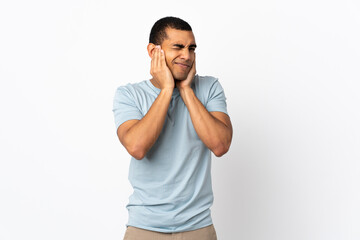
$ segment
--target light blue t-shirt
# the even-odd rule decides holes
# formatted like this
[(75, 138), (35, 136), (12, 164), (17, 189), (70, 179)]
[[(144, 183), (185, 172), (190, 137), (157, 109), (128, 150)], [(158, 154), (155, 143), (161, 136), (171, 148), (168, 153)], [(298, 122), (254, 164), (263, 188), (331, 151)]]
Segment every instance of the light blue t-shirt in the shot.
[[(211, 152), (199, 138), (193, 126), (188, 110), (183, 101), (176, 87), (173, 92), (165, 123), (157, 141), (142, 160), (131, 159), (129, 174), (129, 180), (134, 190), (126, 207), (129, 212), (129, 219), (126, 225), (164, 233), (195, 230), (212, 224), (210, 209), (213, 202), (213, 196), (211, 180)], [(113, 105), (116, 129), (124, 122), (133, 119), (142, 119), (150, 108), (161, 91), (148, 80), (119, 87), (115, 94)], [(225, 94), (220, 84), (216, 78), (206, 76), (204, 77), (196, 75), (192, 84), (193, 89), (197, 97), (209, 112), (216, 111), (227, 113)]]

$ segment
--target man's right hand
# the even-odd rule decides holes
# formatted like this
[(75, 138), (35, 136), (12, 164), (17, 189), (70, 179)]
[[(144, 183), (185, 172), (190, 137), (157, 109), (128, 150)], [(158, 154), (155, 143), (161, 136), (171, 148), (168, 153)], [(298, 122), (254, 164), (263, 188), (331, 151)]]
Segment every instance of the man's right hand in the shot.
[(157, 84), (160, 88), (161, 90), (165, 89), (169, 89), (173, 90), (175, 86), (175, 83), (171, 72), (166, 63), (165, 58), (165, 54), (164, 52), (158, 44), (153, 50), (153, 53), (151, 63), (151, 68), (150, 72), (153, 77), (153, 79)]

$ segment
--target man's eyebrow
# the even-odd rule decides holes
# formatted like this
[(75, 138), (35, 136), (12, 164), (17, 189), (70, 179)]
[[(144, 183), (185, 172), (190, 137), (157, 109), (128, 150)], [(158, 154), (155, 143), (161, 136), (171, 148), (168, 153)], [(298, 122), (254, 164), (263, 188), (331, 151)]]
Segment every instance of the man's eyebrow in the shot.
[(186, 47), (182, 44), (173, 44), (173, 46), (181, 48), (182, 48)]
[[(182, 44), (173, 44), (173, 46), (181, 48), (182, 48), (186, 47)], [(196, 44), (192, 44), (188, 47), (191, 48), (195, 48), (198, 46)]]

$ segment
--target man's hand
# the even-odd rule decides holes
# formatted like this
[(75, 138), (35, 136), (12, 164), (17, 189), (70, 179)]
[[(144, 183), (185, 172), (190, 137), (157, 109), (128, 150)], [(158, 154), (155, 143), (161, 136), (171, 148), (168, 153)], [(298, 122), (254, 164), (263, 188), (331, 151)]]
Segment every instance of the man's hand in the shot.
[(153, 77), (153, 79), (160, 87), (160, 89), (169, 89), (173, 90), (175, 85), (173, 77), (171, 72), (166, 63), (165, 58), (165, 54), (164, 52), (159, 45), (154, 48), (151, 63), (151, 68), (150, 72)]
[(181, 90), (187, 88), (191, 88), (191, 84), (193, 80), (196, 73), (196, 62), (194, 59), (194, 61), (188, 75), (186, 79), (181, 81), (176, 81), (176, 85), (179, 90)]

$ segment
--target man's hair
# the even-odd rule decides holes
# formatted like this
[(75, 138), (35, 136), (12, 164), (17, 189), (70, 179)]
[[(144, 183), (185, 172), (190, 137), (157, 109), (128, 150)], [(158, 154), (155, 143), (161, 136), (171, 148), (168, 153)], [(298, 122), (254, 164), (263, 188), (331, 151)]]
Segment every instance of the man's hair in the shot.
[(163, 40), (167, 38), (166, 32), (166, 28), (171, 28), (179, 30), (192, 31), (192, 29), (190, 25), (185, 21), (179, 18), (175, 17), (166, 17), (159, 19), (153, 26), (151, 30), (149, 39), (149, 43), (152, 43), (156, 45), (160, 45), (163, 41)]

